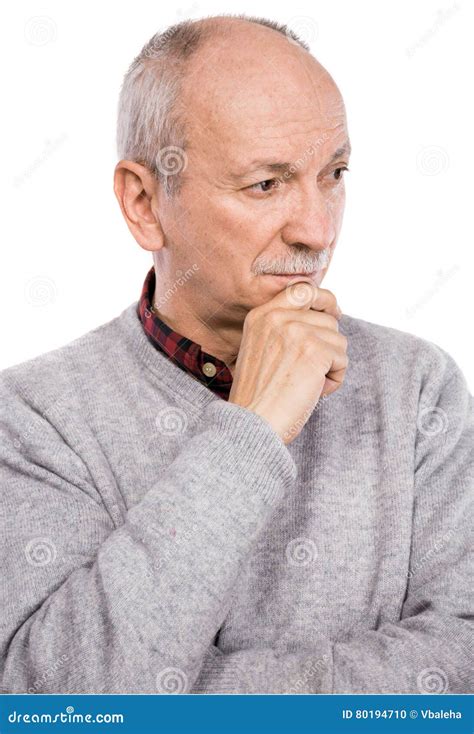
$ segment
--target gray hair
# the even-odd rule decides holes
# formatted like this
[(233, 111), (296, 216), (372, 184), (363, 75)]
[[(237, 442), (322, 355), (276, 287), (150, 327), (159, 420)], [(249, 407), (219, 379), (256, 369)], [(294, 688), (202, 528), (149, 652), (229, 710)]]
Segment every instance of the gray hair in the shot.
[[(170, 198), (178, 193), (181, 187), (181, 172), (186, 166), (185, 110), (180, 95), (180, 83), (184, 76), (186, 62), (207, 39), (220, 32), (225, 32), (214, 24), (206, 22), (213, 17), (198, 21), (186, 20), (171, 26), (163, 32), (155, 34), (145, 45), (130, 66), (124, 78), (119, 97), (117, 132), (117, 149), (119, 158), (135, 161), (148, 167), (162, 184), (166, 195)], [(263, 18), (239, 14), (219, 17), (235, 18), (266, 26), (282, 34), (306, 50), (310, 50), (308, 44), (284, 24)]]

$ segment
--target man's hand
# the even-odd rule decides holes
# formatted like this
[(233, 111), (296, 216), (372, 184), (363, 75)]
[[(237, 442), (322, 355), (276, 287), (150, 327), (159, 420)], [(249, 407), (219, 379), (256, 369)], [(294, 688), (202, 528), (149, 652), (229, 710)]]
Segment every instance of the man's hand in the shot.
[(229, 397), (229, 402), (245, 407), (266, 419), (286, 444), (290, 443), (301, 431), (320, 397), (331, 394), (342, 385), (348, 361), (346, 353), (347, 338), (338, 331), (338, 320), (341, 314), (334, 295), (328, 290), (317, 287), (304, 280), (290, 285), (268, 302), (251, 310), (245, 318), (242, 339), (236, 363), (233, 382)]

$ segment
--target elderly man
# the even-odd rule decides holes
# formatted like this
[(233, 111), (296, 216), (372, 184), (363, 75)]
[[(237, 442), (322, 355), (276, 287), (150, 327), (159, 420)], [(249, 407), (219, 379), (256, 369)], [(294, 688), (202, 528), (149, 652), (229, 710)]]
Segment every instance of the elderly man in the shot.
[(138, 244), (154, 255), (140, 298), (111, 321), (59, 349), (1, 372), (2, 423), (1, 464), (3, 571), (1, 629), (2, 688), (9, 692), (104, 693), (381, 693), (468, 692), (472, 691), (472, 571), (468, 551), (473, 476), (471, 396), (459, 367), (443, 349), (418, 337), (341, 314), (334, 295), (320, 286), (336, 245), (344, 209), (344, 172), (348, 166), (350, 147), (343, 100), (333, 80), (291, 30), (262, 18), (221, 16), (177, 25), (152, 38), (128, 70), (120, 97), (115, 191), (125, 220)]

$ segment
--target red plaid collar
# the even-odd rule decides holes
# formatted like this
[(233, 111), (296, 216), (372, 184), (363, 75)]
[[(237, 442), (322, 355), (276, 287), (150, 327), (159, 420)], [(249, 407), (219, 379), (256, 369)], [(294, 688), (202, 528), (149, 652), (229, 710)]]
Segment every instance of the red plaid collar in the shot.
[[(152, 303), (155, 286), (155, 272), (153, 266), (146, 277), (137, 307), (137, 312), (145, 332), (152, 344), (172, 360), (176, 365), (196, 378), (223, 399), (228, 400), (233, 378), (232, 374), (224, 362), (213, 356), (202, 351), (199, 345), (176, 332), (160, 319)], [(215, 367), (215, 375), (211, 374)]]

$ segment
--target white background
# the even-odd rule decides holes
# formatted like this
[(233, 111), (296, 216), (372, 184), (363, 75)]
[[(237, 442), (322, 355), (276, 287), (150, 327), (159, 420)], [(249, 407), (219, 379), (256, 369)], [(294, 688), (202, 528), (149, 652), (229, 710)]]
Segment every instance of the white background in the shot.
[(113, 193), (116, 105), (123, 74), (144, 43), (156, 32), (187, 17), (244, 12), (286, 22), (309, 43), (314, 54), (333, 76), (345, 99), (353, 154), (346, 180), (347, 204), (343, 227), (333, 262), (323, 285), (335, 293), (344, 313), (413, 333), (440, 345), (454, 357), (474, 389), (474, 356), (472, 346), (473, 237), (472, 138), (473, 5), (466, 0), (396, 2), (328, 0), (285, 3), (278, 7), (268, 0), (247, 2), (168, 2), (162, 10), (159, 2), (23, 2), (3, 10), (1, 46), (3, 78), (2, 151), (2, 243), (0, 261), (1, 369), (58, 347), (112, 318), (139, 297), (144, 276), (152, 263), (151, 256), (140, 249), (128, 232)]

